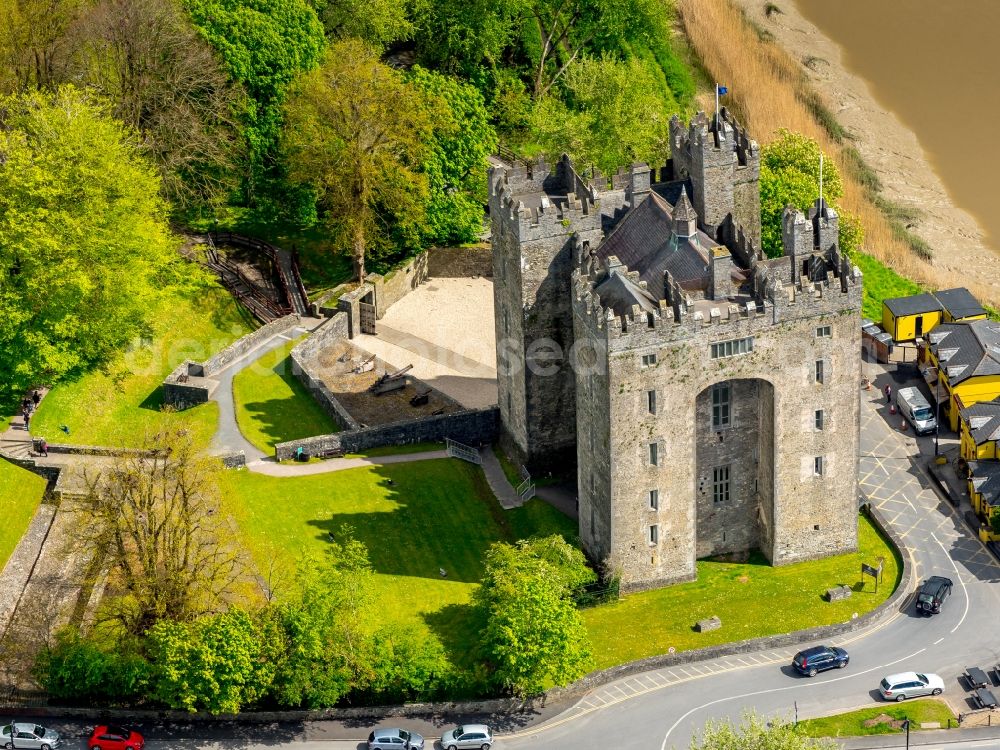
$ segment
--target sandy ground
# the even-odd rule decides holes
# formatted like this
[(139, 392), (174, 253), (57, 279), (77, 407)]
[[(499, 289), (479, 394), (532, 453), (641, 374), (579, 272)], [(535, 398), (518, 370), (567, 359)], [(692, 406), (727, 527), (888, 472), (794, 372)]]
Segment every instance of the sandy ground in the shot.
[(765, 4), (759, 0), (733, 0), (755, 21), (774, 34), (776, 39), (795, 59), (821, 58), (810, 67), (803, 65), (802, 69), (816, 88), (824, 92), (828, 103), (842, 125), (856, 136), (854, 143), (865, 160), (877, 173), (883, 184), (885, 197), (901, 204), (917, 207), (922, 214), (912, 229), (935, 249), (934, 267), (963, 274), (965, 278), (996, 290), (1000, 298), (1000, 257), (984, 244), (982, 231), (973, 217), (952, 202), (943, 184), (927, 160), (916, 135), (876, 101), (865, 81), (845, 68), (840, 48), (801, 15), (791, 0), (780, 0), (776, 3), (784, 12), (765, 18)]
[(352, 340), (354, 344), (396, 367), (412, 364), (411, 374), (468, 408), (483, 408), (497, 403), (496, 355), (492, 280), (482, 278), (435, 278), (423, 284), (391, 307), (377, 326), (375, 336), (361, 335)]

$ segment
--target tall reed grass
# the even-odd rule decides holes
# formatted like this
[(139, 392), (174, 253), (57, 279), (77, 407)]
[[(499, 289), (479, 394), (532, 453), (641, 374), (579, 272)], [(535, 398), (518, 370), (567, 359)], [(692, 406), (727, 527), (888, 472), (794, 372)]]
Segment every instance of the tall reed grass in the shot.
[[(820, 94), (811, 88), (798, 63), (780, 46), (761, 37), (731, 0), (676, 0), (679, 16), (692, 47), (704, 67), (716, 80), (729, 85), (728, 106), (760, 142), (768, 143), (782, 127), (816, 139), (825, 153), (835, 159), (841, 172), (844, 190), (841, 206), (860, 219), (865, 230), (865, 251), (896, 272), (932, 289), (965, 286), (984, 302), (999, 303), (1000, 299), (993, 290), (981, 285), (971, 285), (959, 274), (936, 267), (916, 256), (905, 238), (901, 237), (873, 200), (871, 185), (867, 188), (858, 180), (857, 155), (849, 144), (839, 144), (814, 116), (815, 103)], [(708, 108), (714, 106), (707, 95), (702, 105)]]

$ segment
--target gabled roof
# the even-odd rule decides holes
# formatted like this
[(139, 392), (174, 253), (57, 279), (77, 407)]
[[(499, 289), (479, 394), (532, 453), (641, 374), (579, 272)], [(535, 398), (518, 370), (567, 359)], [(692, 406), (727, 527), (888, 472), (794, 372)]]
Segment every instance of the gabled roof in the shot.
[(894, 298), (884, 300), (885, 305), (895, 317), (922, 314), (943, 310), (942, 304), (932, 295), (927, 293), (904, 297)]
[(598, 285), (595, 290), (599, 296), (603, 306), (612, 308), (617, 316), (623, 316), (629, 314), (632, 310), (633, 305), (638, 305), (645, 313), (658, 311), (658, 303), (651, 294), (627, 277), (627, 269), (621, 266), (610, 268), (607, 278)]
[(985, 319), (962, 323), (939, 324), (928, 336), (931, 343), (931, 350), (945, 369), (950, 383), (954, 385), (973, 377), (995, 375), (1000, 375), (1000, 323)]
[(953, 319), (959, 319), (987, 314), (986, 310), (982, 307), (976, 298), (965, 288), (955, 288), (935, 292), (934, 296)]
[(963, 421), (968, 423), (971, 436), (977, 445), (990, 441), (1000, 440), (1000, 398), (993, 401), (977, 403), (961, 409), (960, 414)]
[(690, 238), (679, 238), (674, 231), (673, 208), (657, 193), (651, 192), (640, 204), (627, 213), (595, 251), (601, 260), (616, 255), (624, 265), (640, 274), (640, 279), (646, 282), (650, 291), (659, 299), (663, 298), (663, 280), (665, 271), (669, 271), (681, 287), (702, 289), (707, 286), (709, 271), (708, 249), (718, 244), (700, 230)]
[(969, 461), (970, 481), (975, 491), (982, 494), (985, 501), (991, 504), (997, 504), (1000, 499), (1000, 462), (994, 461)]

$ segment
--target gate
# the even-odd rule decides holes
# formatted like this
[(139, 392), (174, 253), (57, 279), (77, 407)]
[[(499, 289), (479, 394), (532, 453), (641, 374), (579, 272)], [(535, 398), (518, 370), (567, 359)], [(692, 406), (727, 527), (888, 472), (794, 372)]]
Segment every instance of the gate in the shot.
[(363, 302), (359, 302), (360, 329), (363, 334), (375, 335), (376, 331), (376, 309), (375, 305)]

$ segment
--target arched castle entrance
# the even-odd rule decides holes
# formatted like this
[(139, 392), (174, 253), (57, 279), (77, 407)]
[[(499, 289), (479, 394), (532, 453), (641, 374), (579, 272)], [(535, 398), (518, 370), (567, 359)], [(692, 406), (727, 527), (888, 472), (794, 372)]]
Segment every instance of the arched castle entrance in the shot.
[(696, 558), (760, 549), (770, 558), (774, 513), (774, 468), (775, 422), (774, 386), (762, 379), (731, 379), (717, 382), (703, 389), (695, 399), (695, 498)]

